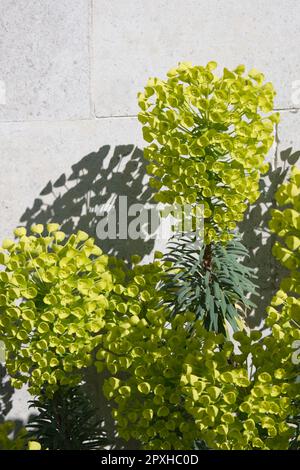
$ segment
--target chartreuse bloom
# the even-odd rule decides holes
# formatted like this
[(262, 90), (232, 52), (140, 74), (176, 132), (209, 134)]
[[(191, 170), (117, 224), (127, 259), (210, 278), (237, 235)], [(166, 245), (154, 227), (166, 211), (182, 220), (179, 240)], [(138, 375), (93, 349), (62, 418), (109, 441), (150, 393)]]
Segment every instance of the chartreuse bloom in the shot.
[[(116, 421), (119, 435), (126, 440), (135, 438), (145, 449), (166, 450), (193, 449), (195, 442), (203, 442), (211, 449), (287, 449), (298, 431), (289, 419), (297, 414), (297, 402), (300, 398), (299, 383), (294, 382), (300, 367), (293, 361), (293, 341), (300, 338), (299, 329), (287, 314), (274, 316), (274, 306), (285, 296), (281, 292), (273, 299), (266, 322), (272, 331), (265, 337), (258, 331), (249, 332), (245, 330), (234, 333), (235, 344), (223, 335), (208, 331), (193, 313), (182, 312), (170, 319), (170, 312), (165, 305), (164, 293), (159, 289), (160, 280), (165, 276), (166, 266), (155, 261), (152, 265), (138, 266), (124, 275), (124, 268), (120, 269), (120, 279), (114, 289), (113, 299), (118, 313), (112, 315), (99, 343), (95, 364), (99, 372), (105, 370), (111, 373), (104, 383), (104, 394), (114, 403), (113, 416)], [(138, 285), (139, 293), (130, 297), (128, 287)], [(192, 321), (194, 325), (193, 332), (188, 327)]]
[[(272, 218), (269, 224), (271, 231), (275, 233), (282, 239), (283, 243), (277, 241), (273, 247), (273, 254), (291, 273), (290, 286), (296, 293), (300, 293), (299, 275), (300, 265), (300, 170), (294, 166), (291, 171), (290, 180), (284, 184), (281, 185), (276, 194), (276, 200), (279, 206), (284, 207), (281, 209), (276, 209), (272, 211)], [(288, 287), (287, 280), (284, 285)], [(298, 284), (298, 289), (294, 289)]]
[(150, 183), (157, 189), (156, 200), (168, 204), (177, 204), (204, 205), (205, 229), (205, 242), (226, 241), (232, 237), (231, 232), (242, 219), (248, 203), (253, 203), (259, 196), (259, 175), (267, 172), (269, 166), (265, 162), (265, 157), (272, 145), (274, 124), (279, 121), (279, 113), (272, 113), (275, 92), (271, 83), (265, 83), (263, 74), (254, 69), (245, 75), (245, 67), (240, 65), (232, 71), (225, 68), (221, 77), (212, 73), (218, 64), (210, 62), (205, 66), (194, 66), (189, 63), (182, 63), (168, 72), (165, 80), (150, 77), (143, 93), (139, 93), (138, 100), (140, 108), (139, 119), (143, 126), (143, 137), (149, 144), (144, 150), (145, 157), (150, 163), (146, 169), (151, 176)]
[[(107, 358), (107, 368), (113, 373), (118, 372), (110, 351), (123, 354), (132, 347), (125, 338), (132, 325), (142, 329), (147, 326), (146, 315), (159, 318), (161, 310), (159, 304), (162, 294), (157, 292), (156, 288), (163, 275), (163, 263), (157, 261), (143, 266), (139, 266), (140, 257), (133, 255), (130, 269), (120, 260), (103, 254), (101, 250), (87, 234), (81, 231), (67, 239), (57, 224), (49, 224), (46, 228), (48, 233), (43, 236), (45, 229), (41, 224), (31, 227), (32, 235), (28, 235), (22, 226), (14, 231), (18, 240), (4, 240), (0, 254), (0, 264), (5, 268), (0, 273), (0, 339), (4, 341), (6, 348), (6, 366), (14, 387), (19, 388), (28, 382), (31, 394), (39, 395), (45, 391), (50, 397), (61, 386), (72, 386), (78, 384), (82, 378), (81, 370), (92, 363), (91, 355), (95, 348), (101, 345), (101, 353)], [(129, 362), (124, 357), (123, 366)]]
[(274, 334), (282, 338), (282, 341), (286, 341), (285, 336), (285, 329), (282, 329), (282, 325), (285, 320), (285, 325), (295, 325), (297, 329), (288, 341), (299, 339), (300, 323), (300, 302), (299, 298), (300, 290), (300, 171), (297, 167), (292, 167), (290, 177), (288, 181), (280, 186), (275, 196), (278, 204), (279, 208), (273, 210), (269, 226), (272, 232), (276, 234), (278, 238), (273, 247), (273, 254), (289, 272), (288, 276), (281, 281), (280, 289), (275, 296), (269, 309), (268, 324), (272, 327)]
[(4, 341), (6, 348), (6, 366), (14, 387), (19, 389), (25, 383), (29, 383), (29, 391), (33, 394), (39, 394), (42, 388), (50, 395), (61, 385), (74, 385), (81, 380), (80, 370), (91, 363), (91, 354), (99, 340), (99, 333), (105, 324), (104, 316), (109, 308), (108, 296), (114, 285), (113, 277), (108, 267), (108, 258), (87, 234), (81, 231), (64, 241), (66, 237), (57, 224), (48, 224), (45, 236), (43, 225), (33, 225), (30, 236), (23, 227), (15, 229), (16, 241), (4, 240), (0, 254), (0, 263), (4, 268), (0, 273), (0, 339)]
[[(104, 347), (98, 351), (96, 364), (99, 370), (108, 369), (111, 373), (104, 386), (105, 395), (114, 401), (113, 415), (118, 425), (119, 434), (125, 439), (135, 438), (147, 449), (192, 449), (195, 441), (203, 442), (211, 449), (287, 449), (297, 438), (295, 419), (299, 413), (300, 390), (298, 362), (295, 358), (294, 343), (300, 341), (299, 316), (299, 247), (297, 243), (299, 236), (299, 170), (293, 168), (291, 180), (280, 188), (276, 197), (279, 204), (287, 207), (281, 211), (274, 211), (270, 226), (284, 241), (292, 261), (285, 255), (281, 257), (281, 244), (275, 244), (274, 252), (291, 271), (290, 276), (282, 282), (281, 288), (274, 297), (267, 311), (266, 325), (270, 333), (265, 337), (258, 331), (241, 331), (234, 333), (235, 344), (220, 334), (207, 331), (193, 313), (182, 312), (171, 319), (167, 308), (151, 311), (140, 310), (137, 320), (132, 321), (126, 311), (112, 321), (115, 337), (111, 338), (111, 332), (104, 333), (101, 343)], [(119, 325), (124, 325), (125, 335), (120, 334)], [(195, 323), (193, 331), (187, 328), (191, 322)], [(126, 343), (122, 347), (122, 337)]]
[(39, 442), (35, 441), (29, 441), (28, 444), (28, 450), (41, 450), (41, 444)]
[(287, 322), (291, 321), (300, 328), (300, 302), (299, 298), (300, 290), (300, 170), (293, 166), (289, 181), (281, 185), (276, 194), (276, 201), (281, 208), (272, 211), (272, 217), (269, 224), (271, 231), (277, 234), (280, 240), (275, 242), (273, 249), (273, 253), (283, 266), (289, 270), (289, 275), (281, 281), (281, 288), (277, 293), (269, 310), (270, 321), (277, 335), (285, 337), (277, 320), (285, 318)]
[[(109, 308), (112, 314), (107, 317), (106, 327), (99, 336), (99, 346), (95, 364), (99, 372), (106, 368), (113, 376), (121, 371), (130, 369), (132, 361), (131, 356), (135, 357), (143, 354), (143, 341), (139, 342), (145, 336), (150, 340), (159, 343), (167, 317), (171, 313), (163, 307), (164, 293), (159, 287), (165, 275), (165, 270), (170, 263), (161, 261), (156, 258), (152, 263), (141, 265), (137, 262), (129, 270), (123, 261), (111, 258), (111, 268), (114, 276), (115, 284), (109, 296)], [(156, 330), (152, 331), (152, 323), (157, 326)], [(120, 383), (116, 377), (115, 382)]]
[[(120, 436), (127, 440), (131, 438), (138, 440), (145, 449), (166, 450), (193, 449), (195, 441), (204, 441), (210, 449), (286, 449), (297, 430), (287, 421), (296, 411), (295, 399), (299, 398), (299, 384), (294, 383), (296, 368), (291, 359), (291, 339), (300, 337), (299, 331), (288, 321), (279, 322), (281, 334), (274, 333), (261, 340), (261, 332), (238, 332), (234, 334), (240, 352), (235, 351), (234, 344), (222, 335), (207, 331), (198, 320), (195, 324), (195, 332), (191, 335), (185, 326), (193, 319), (190, 313), (178, 315), (168, 323), (168, 314), (163, 309), (155, 314), (139, 312), (139, 322), (130, 321), (130, 315), (124, 313), (111, 329), (115, 333), (113, 339), (109, 331), (104, 339), (105, 349), (98, 349), (96, 366), (101, 370), (109, 368), (111, 375), (104, 384), (105, 395), (114, 402), (113, 416), (117, 423)], [(252, 368), (247, 367), (252, 360)]]

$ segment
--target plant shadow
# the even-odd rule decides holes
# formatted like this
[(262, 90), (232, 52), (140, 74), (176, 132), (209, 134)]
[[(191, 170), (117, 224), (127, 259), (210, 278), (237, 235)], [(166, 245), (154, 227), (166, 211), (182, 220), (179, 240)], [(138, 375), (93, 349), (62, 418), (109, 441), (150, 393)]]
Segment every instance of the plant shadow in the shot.
[(33, 224), (55, 222), (60, 224), (62, 230), (69, 235), (80, 229), (92, 236), (105, 252), (127, 260), (134, 254), (144, 256), (151, 253), (154, 245), (154, 239), (146, 240), (142, 238), (133, 239), (105, 237), (104, 230), (100, 234), (97, 226), (102, 217), (113, 207), (116, 211), (117, 235), (122, 217), (126, 216), (128, 225), (134, 217), (124, 213), (123, 208), (120, 204), (120, 196), (126, 196), (128, 209), (132, 204), (140, 204), (144, 206), (150, 202), (153, 192), (146, 183), (146, 163), (141, 150), (133, 145), (118, 145), (113, 149), (108, 145), (104, 145), (96, 152), (88, 154), (72, 167), (70, 175), (63, 174), (59, 176), (55, 182), (49, 181), (34, 202), (32, 208), (27, 208), (19, 221), (28, 229)]
[(0, 363), (0, 420), (0, 424), (4, 422), (6, 418), (6, 417), (11, 410), (12, 408), (12, 396), (14, 392), (14, 390), (10, 383), (10, 382), (6, 373), (6, 369), (4, 365)]

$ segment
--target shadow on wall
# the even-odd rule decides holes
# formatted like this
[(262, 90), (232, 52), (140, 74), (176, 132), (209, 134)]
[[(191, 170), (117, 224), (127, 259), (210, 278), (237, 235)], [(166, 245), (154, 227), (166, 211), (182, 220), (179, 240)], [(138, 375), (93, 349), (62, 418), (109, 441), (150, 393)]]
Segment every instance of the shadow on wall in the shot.
[[(153, 191), (147, 184), (146, 169), (146, 163), (141, 150), (133, 145), (118, 145), (111, 151), (110, 145), (104, 145), (99, 150), (84, 157), (77, 163), (72, 166), (72, 173), (67, 177), (64, 173), (54, 182), (49, 181), (35, 201), (32, 208), (27, 208), (20, 221), (29, 229), (32, 224), (38, 223), (45, 224), (49, 222), (56, 222), (60, 224), (63, 231), (69, 235), (80, 229), (85, 231), (92, 236), (106, 253), (115, 255), (128, 260), (132, 254), (146, 255), (151, 253), (154, 245), (154, 239), (147, 241), (140, 238), (135, 240), (123, 239), (99, 239), (96, 232), (97, 224), (101, 220), (100, 211), (115, 207), (117, 216), (117, 233), (119, 225), (119, 196), (127, 196), (128, 207), (132, 204), (138, 203), (144, 205), (150, 202)], [(135, 217), (128, 217), (128, 223)]]
[(256, 327), (260, 325), (266, 314), (266, 309), (275, 293), (279, 288), (281, 280), (286, 276), (287, 272), (276, 260), (272, 254), (272, 247), (276, 239), (276, 235), (270, 233), (267, 226), (271, 216), (270, 210), (276, 206), (275, 195), (278, 188), (285, 180), (289, 176), (290, 166), (298, 162), (300, 155), (300, 151), (293, 152), (293, 148), (289, 148), (275, 155), (275, 159), (270, 168), (268, 173), (262, 178), (260, 186), (261, 195), (257, 202), (249, 208), (245, 215), (244, 221), (239, 226), (243, 244), (248, 248), (250, 257), (246, 262), (247, 265), (257, 270), (257, 276), (258, 294), (251, 299), (257, 306), (254, 313), (250, 315), (247, 322), (250, 327)]
[(8, 420), (14, 423), (13, 433), (12, 438), (16, 437), (19, 431), (25, 425), (21, 419), (14, 419), (16, 418), (10, 419), (6, 417), (13, 408), (13, 401), (14, 389), (11, 384), (4, 365), (0, 363), (0, 426), (4, 422)]
[(5, 420), (7, 415), (10, 411), (12, 408), (12, 396), (14, 392), (14, 390), (10, 383), (10, 382), (7, 375), (6, 376), (6, 371), (5, 367), (1, 364), (0, 365), (0, 424)]

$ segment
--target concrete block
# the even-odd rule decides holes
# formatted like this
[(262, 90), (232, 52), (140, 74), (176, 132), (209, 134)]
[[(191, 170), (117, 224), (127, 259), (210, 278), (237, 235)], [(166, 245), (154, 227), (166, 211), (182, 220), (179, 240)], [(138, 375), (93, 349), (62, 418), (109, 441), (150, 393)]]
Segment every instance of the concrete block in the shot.
[(93, 86), (96, 116), (127, 115), (136, 114), (138, 110), (136, 96), (137, 92), (141, 90), (149, 76), (164, 77), (166, 72), (180, 61), (190, 61), (197, 64), (205, 64), (210, 60), (215, 60), (223, 67), (233, 67), (243, 62), (249, 69), (255, 67), (265, 73), (267, 79), (273, 82), (278, 92), (276, 108), (300, 107), (300, 78), (300, 68), (298, 58), (300, 31), (298, 25), (298, 20), (300, 13), (300, 3), (296, 0), (276, 0), (265, 2), (258, 0), (209, 0), (165, 0), (160, 2), (132, 0), (128, 2), (116, 0), (93, 0)]
[(89, 118), (90, 114), (89, 30), (90, 18), (90, 4), (89, 0), (11, 0), (1, 0), (0, 11), (0, 121), (10, 121)]

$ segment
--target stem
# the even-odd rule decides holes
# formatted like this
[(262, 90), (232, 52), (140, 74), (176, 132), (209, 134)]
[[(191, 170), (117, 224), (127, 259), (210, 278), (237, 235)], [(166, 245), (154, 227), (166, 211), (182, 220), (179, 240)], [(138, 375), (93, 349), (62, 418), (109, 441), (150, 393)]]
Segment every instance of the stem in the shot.
[(211, 271), (212, 263), (212, 244), (207, 244), (209, 245), (206, 245), (203, 258), (203, 262), (204, 266), (206, 269)]

